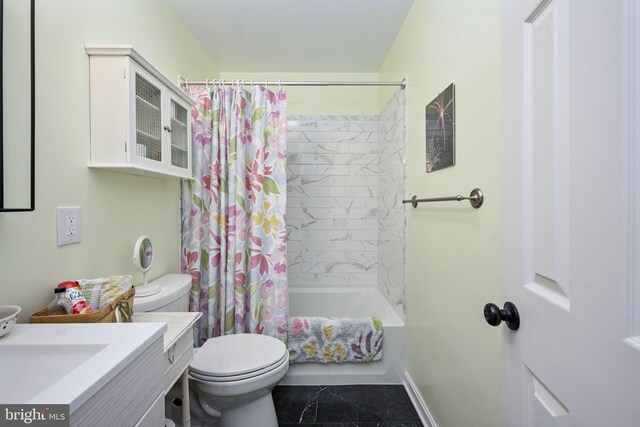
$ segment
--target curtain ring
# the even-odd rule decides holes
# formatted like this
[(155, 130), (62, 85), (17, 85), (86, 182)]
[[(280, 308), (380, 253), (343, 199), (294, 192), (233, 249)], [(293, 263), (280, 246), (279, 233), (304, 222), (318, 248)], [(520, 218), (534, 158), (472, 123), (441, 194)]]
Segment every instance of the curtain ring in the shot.
[(282, 90), (282, 87), (281, 80), (278, 80), (279, 91), (280, 90)]
[(254, 87), (254, 83), (252, 78), (250, 82), (252, 89)]
[(205, 82), (205, 84), (207, 91), (210, 91), (209, 84), (209, 79), (206, 79)]

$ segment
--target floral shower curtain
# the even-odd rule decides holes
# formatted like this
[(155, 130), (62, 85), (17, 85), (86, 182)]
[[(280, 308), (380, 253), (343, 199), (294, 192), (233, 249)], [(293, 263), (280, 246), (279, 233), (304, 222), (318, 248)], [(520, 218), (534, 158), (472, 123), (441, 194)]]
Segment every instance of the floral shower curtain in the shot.
[(210, 337), (235, 333), (251, 333), (266, 334), (286, 341), (287, 306), (285, 209), (286, 203), (286, 96), (282, 89), (275, 93), (262, 86), (252, 87), (250, 92), (240, 85), (216, 87), (211, 94), (207, 88), (197, 87), (185, 89), (197, 101), (192, 110), (193, 166), (194, 180), (182, 182), (182, 271), (192, 275), (190, 311), (202, 312), (197, 340), (199, 346)]

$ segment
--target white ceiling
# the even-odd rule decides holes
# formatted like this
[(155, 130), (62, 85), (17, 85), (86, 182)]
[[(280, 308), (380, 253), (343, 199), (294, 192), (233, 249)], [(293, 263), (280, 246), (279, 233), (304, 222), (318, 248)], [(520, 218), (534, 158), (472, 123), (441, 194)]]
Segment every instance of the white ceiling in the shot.
[(294, 72), (377, 72), (394, 40), (414, 0), (169, 0), (174, 9), (211, 57), (221, 71), (256, 72), (263, 71)]

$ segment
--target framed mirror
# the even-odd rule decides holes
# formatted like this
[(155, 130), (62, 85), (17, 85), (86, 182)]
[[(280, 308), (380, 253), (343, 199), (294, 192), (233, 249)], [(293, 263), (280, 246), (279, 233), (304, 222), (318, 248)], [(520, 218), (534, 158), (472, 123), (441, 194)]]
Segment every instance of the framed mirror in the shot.
[(0, 0), (0, 212), (20, 212), (33, 211), (35, 207), (35, 48), (34, 34), (35, 14), (34, 10), (35, 0)]

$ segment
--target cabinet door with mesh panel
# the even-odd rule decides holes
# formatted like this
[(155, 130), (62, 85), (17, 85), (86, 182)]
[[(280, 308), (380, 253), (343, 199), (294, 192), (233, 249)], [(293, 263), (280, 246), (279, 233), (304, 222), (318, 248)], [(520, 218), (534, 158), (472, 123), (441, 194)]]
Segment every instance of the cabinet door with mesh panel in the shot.
[(190, 153), (188, 118), (188, 113), (189, 109), (183, 103), (172, 98), (170, 101), (170, 110), (171, 114), (170, 121), (170, 141), (171, 163), (172, 166), (183, 169), (189, 169)]
[(133, 67), (132, 74), (135, 97), (132, 114), (134, 116), (131, 123), (135, 125), (133, 141), (130, 156), (132, 163), (146, 163), (151, 162), (163, 163), (163, 109), (161, 84), (139, 67)]

